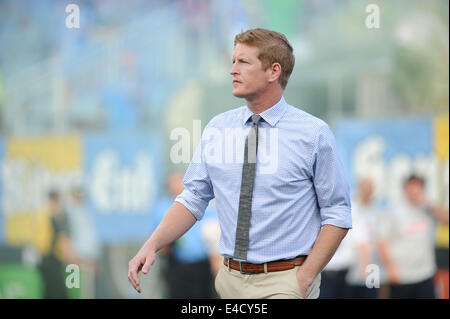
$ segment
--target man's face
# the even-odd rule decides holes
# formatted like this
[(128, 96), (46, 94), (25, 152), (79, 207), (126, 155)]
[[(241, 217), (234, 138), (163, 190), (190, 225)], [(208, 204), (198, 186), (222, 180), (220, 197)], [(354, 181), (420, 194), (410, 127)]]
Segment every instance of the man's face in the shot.
[(418, 205), (418, 206), (422, 205), (425, 201), (425, 193), (424, 186), (420, 181), (412, 180), (414, 181), (409, 181), (404, 187), (406, 199), (413, 205)]
[(59, 213), (61, 209), (61, 204), (59, 200), (60, 199), (51, 198), (49, 201), (49, 206), (51, 213)]
[(237, 97), (244, 98), (250, 98), (257, 95), (265, 90), (269, 84), (270, 68), (265, 71), (263, 70), (261, 62), (258, 58), (259, 50), (257, 47), (250, 46), (245, 44), (237, 43), (235, 47), (232, 60), (233, 64), (230, 73), (232, 77), (233, 85), (233, 89), (232, 94)]

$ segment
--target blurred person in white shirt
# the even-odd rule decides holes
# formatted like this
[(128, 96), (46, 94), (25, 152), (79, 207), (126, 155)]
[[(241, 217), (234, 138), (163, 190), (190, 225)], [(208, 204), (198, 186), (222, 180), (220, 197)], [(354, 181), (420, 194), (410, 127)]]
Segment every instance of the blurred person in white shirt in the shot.
[(377, 250), (377, 243), (380, 239), (379, 234), (380, 216), (382, 212), (374, 199), (374, 180), (368, 176), (359, 178), (357, 194), (352, 202), (352, 216), (354, 223), (354, 227), (348, 234), (352, 249), (354, 253), (354, 257), (347, 273), (346, 280), (349, 286), (348, 293), (348, 298), (374, 299), (378, 297), (379, 289), (380, 286), (368, 286), (366, 282), (371, 271), (370, 265), (375, 265), (379, 271), (377, 281), (379, 283), (383, 282), (382, 274), (379, 257)]
[(435, 246), (436, 220), (448, 224), (449, 215), (447, 210), (432, 205), (427, 198), (425, 191), (425, 181), (421, 176), (411, 175), (405, 181), (403, 186), (404, 194), (404, 200), (396, 206), (384, 221), (383, 234), (386, 239), (386, 243), (380, 243), (380, 253), (387, 270), (390, 287), (390, 297), (396, 299), (435, 299), (435, 290), (433, 278), (436, 271)]
[(349, 295), (349, 286), (346, 280), (346, 277), (355, 255), (352, 245), (351, 233), (351, 229), (342, 241), (332, 258), (321, 273), (322, 279), (322, 285), (319, 298), (322, 299), (346, 299)]
[(85, 193), (80, 186), (73, 186), (70, 192), (70, 196), (67, 207), (68, 222), (74, 250), (80, 261), (80, 267), (83, 272), (81, 276), (81, 298), (94, 298), (95, 295), (94, 278), (98, 260), (100, 253), (100, 245), (95, 228), (94, 221), (86, 209), (85, 204)]

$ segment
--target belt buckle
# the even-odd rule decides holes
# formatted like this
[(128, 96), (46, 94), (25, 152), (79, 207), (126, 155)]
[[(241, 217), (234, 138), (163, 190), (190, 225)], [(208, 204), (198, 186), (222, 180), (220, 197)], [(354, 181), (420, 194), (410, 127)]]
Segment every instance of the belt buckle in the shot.
[(242, 261), (239, 261), (239, 265), (240, 271), (241, 274), (245, 274), (242, 270)]
[(239, 263), (239, 270), (241, 274), (252, 274), (249, 272), (244, 272), (242, 269), (242, 262), (246, 262), (245, 260), (241, 260), (233, 259)]

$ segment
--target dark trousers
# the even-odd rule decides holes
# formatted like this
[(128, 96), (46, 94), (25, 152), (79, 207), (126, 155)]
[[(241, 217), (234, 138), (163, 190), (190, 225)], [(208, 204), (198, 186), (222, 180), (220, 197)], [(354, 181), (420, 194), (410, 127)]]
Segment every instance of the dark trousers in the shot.
[(412, 284), (396, 284), (390, 286), (390, 299), (436, 299), (435, 293), (435, 289), (433, 279), (429, 278), (421, 282)]
[(378, 292), (378, 288), (369, 288), (365, 286), (350, 285), (348, 289), (348, 291), (347, 298), (352, 299), (377, 299)]
[(166, 275), (168, 286), (169, 298), (174, 299), (206, 299), (215, 298), (213, 283), (213, 277), (211, 273), (210, 263), (208, 259), (193, 263), (182, 263), (176, 260), (173, 257), (168, 259), (168, 264), (166, 270)]
[(68, 299), (67, 288), (65, 282), (65, 265), (52, 255), (43, 257), (43, 258), (39, 267), (43, 281), (44, 289), (43, 297), (46, 299)]
[(319, 299), (342, 299), (347, 298), (348, 292), (348, 286), (345, 279), (348, 270), (346, 268), (345, 270), (335, 271), (323, 271), (321, 274), (321, 281), (320, 294)]

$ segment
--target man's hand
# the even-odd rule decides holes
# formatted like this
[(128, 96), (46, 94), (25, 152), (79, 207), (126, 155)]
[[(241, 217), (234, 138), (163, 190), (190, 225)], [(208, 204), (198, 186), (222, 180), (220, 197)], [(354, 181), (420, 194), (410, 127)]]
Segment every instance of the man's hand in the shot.
[(300, 289), (303, 298), (307, 298), (307, 292), (317, 275), (319, 274), (329, 261), (335, 252), (340, 243), (348, 231), (348, 229), (338, 227), (333, 225), (325, 224), (322, 228), (316, 240), (310, 253), (303, 264), (297, 271), (296, 276)]
[(312, 285), (314, 278), (312, 278), (306, 274), (301, 270), (304, 268), (300, 267), (297, 271), (296, 275), (298, 284), (300, 288), (301, 296), (306, 299), (307, 298), (307, 294), (308, 288)]
[(137, 254), (129, 263), (128, 279), (135, 289), (140, 293), (141, 289), (139, 283), (139, 279), (138, 275), (141, 270), (146, 275), (156, 259), (156, 253), (179, 238), (196, 223), (196, 218), (185, 206), (177, 202), (175, 202), (169, 209), (161, 222), (151, 236), (139, 251)]
[(150, 268), (156, 260), (156, 253), (154, 249), (146, 243), (139, 251), (135, 257), (129, 262), (128, 279), (134, 288), (137, 292), (141, 293), (140, 284), (138, 274), (142, 269), (143, 274), (147, 274)]

